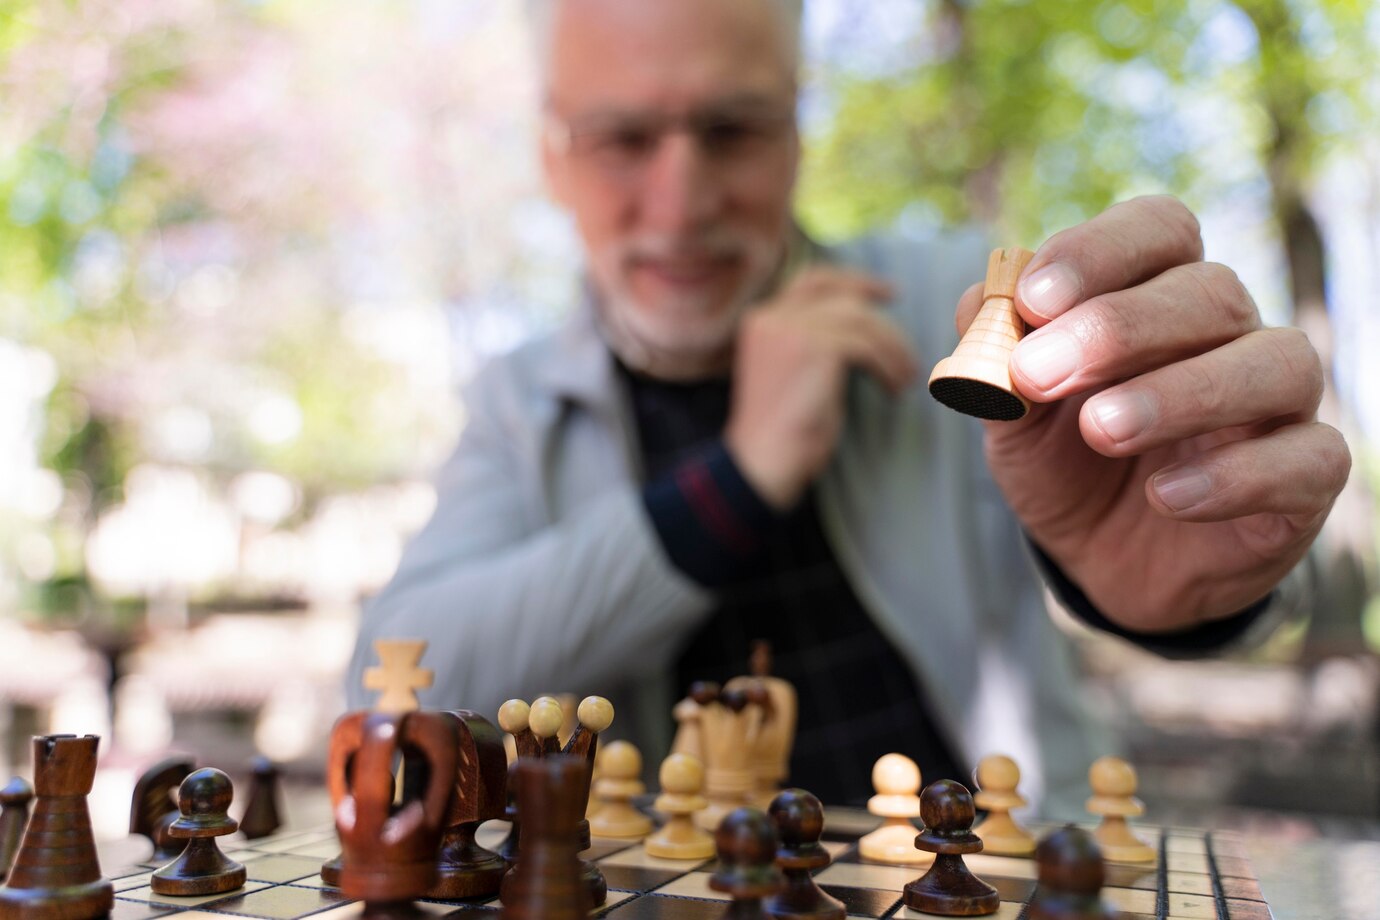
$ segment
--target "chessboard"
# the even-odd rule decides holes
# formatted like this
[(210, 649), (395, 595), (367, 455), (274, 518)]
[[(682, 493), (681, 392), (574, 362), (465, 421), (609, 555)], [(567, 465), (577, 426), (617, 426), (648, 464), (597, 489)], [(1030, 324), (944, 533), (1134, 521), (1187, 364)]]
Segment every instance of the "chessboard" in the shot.
[[(164, 897), (150, 889), (151, 863), (106, 871), (116, 890), (113, 920), (144, 920), (177, 914), (172, 920), (225, 920), (229, 916), (278, 920), (347, 920), (361, 915), (364, 907), (324, 884), (319, 873), (322, 861), (337, 855), (341, 847), (331, 826), (286, 831), (256, 840), (224, 839), (223, 851), (246, 866), (248, 881), (240, 890), (202, 897)], [(1159, 850), (1156, 863), (1141, 865), (1107, 863), (1103, 898), (1130, 920), (1268, 920), (1272, 917), (1238, 834), (1140, 825), (1137, 830)], [(608, 882), (608, 901), (593, 914), (618, 920), (719, 920), (727, 906), (728, 897), (710, 889), (708, 882), (715, 861), (675, 861), (651, 857), (638, 842), (595, 837), (583, 857), (597, 862)], [(901, 902), (902, 887), (925, 870), (865, 861), (858, 855), (857, 839), (877, 824), (877, 819), (857, 810), (827, 809), (823, 843), (834, 861), (814, 876), (824, 891), (843, 902), (851, 918), (919, 918), (933, 916), (908, 909)], [(1011, 920), (1023, 917), (1025, 905), (1035, 889), (1036, 865), (1033, 859), (974, 854), (964, 859), (973, 872), (997, 889), (1003, 901), (996, 917)], [(496, 899), (476, 903), (419, 901), (422, 910), (437, 917), (495, 918), (499, 905)], [(479, 829), (479, 844), (495, 849), (508, 830), (504, 822), (493, 820)], [(1052, 829), (1033, 824), (1036, 833)]]

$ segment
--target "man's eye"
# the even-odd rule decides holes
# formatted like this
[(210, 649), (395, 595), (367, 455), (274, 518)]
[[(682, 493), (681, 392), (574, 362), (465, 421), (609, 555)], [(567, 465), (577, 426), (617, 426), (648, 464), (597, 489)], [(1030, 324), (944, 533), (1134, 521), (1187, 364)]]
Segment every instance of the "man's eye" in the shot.
[(603, 132), (596, 146), (597, 150), (604, 153), (631, 156), (638, 156), (648, 153), (655, 147), (657, 136), (655, 132), (643, 128), (628, 127)]
[(702, 140), (708, 150), (716, 152), (732, 152), (752, 143), (759, 138), (761, 133), (752, 125), (743, 121), (724, 121), (705, 125), (701, 131)]

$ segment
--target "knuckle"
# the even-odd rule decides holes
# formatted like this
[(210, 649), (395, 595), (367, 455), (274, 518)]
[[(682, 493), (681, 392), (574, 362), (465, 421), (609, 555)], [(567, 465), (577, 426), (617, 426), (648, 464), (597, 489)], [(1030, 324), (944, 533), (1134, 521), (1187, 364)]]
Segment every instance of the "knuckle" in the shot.
[(1226, 265), (1214, 262), (1198, 262), (1187, 267), (1186, 275), (1195, 284), (1203, 304), (1228, 330), (1253, 329), (1259, 327), (1259, 316), (1253, 299), (1235, 271)]
[(1323, 423), (1317, 423), (1326, 441), (1325, 454), (1330, 473), (1330, 484), (1334, 493), (1340, 492), (1348, 480), (1352, 467), (1352, 455), (1343, 433), (1333, 426)]
[(1094, 354), (1102, 354), (1098, 364), (1117, 364), (1136, 352), (1145, 336), (1147, 320), (1143, 311), (1137, 311), (1128, 299), (1114, 295), (1099, 295), (1088, 302), (1086, 318), (1076, 326), (1078, 336), (1085, 344), (1092, 346)]
[[(1137, 223), (1144, 221), (1158, 226), (1172, 246), (1189, 254), (1193, 261), (1201, 260), (1204, 252), (1201, 231), (1201, 225), (1196, 215), (1184, 203), (1174, 196), (1161, 194), (1141, 196), (1124, 203), (1130, 208), (1134, 208), (1137, 214)], [(1142, 253), (1143, 258), (1150, 253)]]
[(1299, 329), (1291, 327), (1279, 327), (1260, 331), (1254, 335), (1268, 348), (1270, 368), (1266, 370), (1269, 380), (1284, 380), (1306, 400), (1307, 407), (1311, 412), (1320, 404), (1324, 391), (1325, 381), (1320, 357), (1305, 334)]

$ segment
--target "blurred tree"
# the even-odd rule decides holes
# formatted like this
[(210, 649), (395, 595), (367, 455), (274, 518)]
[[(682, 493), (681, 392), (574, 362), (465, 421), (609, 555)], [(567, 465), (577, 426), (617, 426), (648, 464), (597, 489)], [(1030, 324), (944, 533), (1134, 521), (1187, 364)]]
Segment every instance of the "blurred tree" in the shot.
[[(1375, 51), (1370, 45), (1372, 5), (1356, 0), (1078, 0), (1050, 5), (1017, 0), (928, 0), (913, 32), (897, 43), (909, 51), (910, 66), (880, 68), (846, 58), (826, 65), (825, 125), (805, 173), (800, 213), (807, 226), (826, 237), (847, 236), (916, 212), (933, 225), (975, 221), (994, 227), (1000, 238), (1034, 244), (1060, 229), (1093, 216), (1116, 200), (1147, 192), (1175, 193), (1196, 209), (1217, 205), (1263, 180), (1282, 249), (1295, 321), (1311, 334), (1331, 372), (1326, 242), (1309, 201), (1310, 186), (1331, 157), (1353, 155), (1380, 113), (1368, 95)], [(1327, 556), (1328, 612), (1338, 626), (1335, 644), (1356, 647), (1374, 524), (1363, 476), (1357, 475), (1335, 509)], [(1320, 416), (1361, 442), (1330, 381)], [(863, 0), (850, 3), (854, 27), (873, 27)]]

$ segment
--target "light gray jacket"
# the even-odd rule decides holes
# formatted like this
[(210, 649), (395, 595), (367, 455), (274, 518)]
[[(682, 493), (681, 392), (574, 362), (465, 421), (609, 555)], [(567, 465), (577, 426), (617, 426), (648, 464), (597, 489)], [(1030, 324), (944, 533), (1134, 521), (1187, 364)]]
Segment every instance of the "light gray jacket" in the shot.
[[(437, 511), (405, 551), (395, 578), (366, 609), (346, 684), (352, 707), (369, 704), (360, 682), (375, 638), (425, 638), (431, 643), (424, 664), (436, 670), (436, 684), (422, 695), (426, 707), (466, 707), (493, 717), (502, 700), (557, 691), (609, 695), (619, 713), (613, 729), (639, 742), (652, 766), (669, 743), (672, 705), (685, 688), (670, 687), (666, 675), (684, 640), (711, 610), (712, 597), (669, 563), (642, 502), (635, 426), (615, 367), (587, 303), (561, 329), (489, 364), (472, 383), (465, 402), (469, 415), (457, 451), (439, 474)], [(1023, 789), (1052, 815), (1079, 815), (1090, 761), (1107, 750), (1083, 713), (1069, 642), (1050, 622), (1039, 580), (1013, 517), (986, 472), (977, 423), (937, 404), (921, 384), (897, 399), (860, 373), (849, 384), (846, 428), (834, 461), (817, 486), (823, 525), (847, 577), (867, 610), (907, 660), (955, 748), (973, 762), (986, 753), (1005, 750), (1024, 764)], [(974, 235), (931, 241), (861, 240), (829, 255), (894, 281), (894, 316), (913, 336), (923, 368), (953, 350), (953, 306), (967, 286), (984, 275), (986, 248)]]

